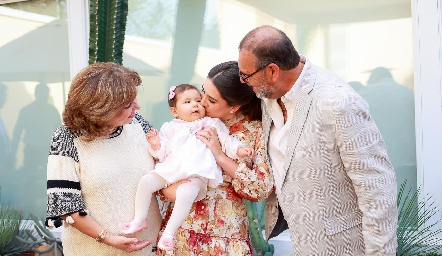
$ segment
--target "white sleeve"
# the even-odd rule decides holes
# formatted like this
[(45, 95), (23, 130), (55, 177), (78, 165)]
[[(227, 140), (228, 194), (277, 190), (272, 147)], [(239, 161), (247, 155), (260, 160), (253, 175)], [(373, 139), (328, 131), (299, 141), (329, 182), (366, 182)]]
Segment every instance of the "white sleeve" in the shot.
[(152, 155), (153, 157), (158, 159), (160, 161), (158, 162), (163, 162), (167, 155), (170, 154), (168, 144), (169, 146), (169, 136), (173, 135), (172, 128), (173, 125), (169, 122), (165, 122), (162, 126), (159, 131), (160, 143), (160, 148), (156, 150), (153, 150), (149, 143), (149, 151)]

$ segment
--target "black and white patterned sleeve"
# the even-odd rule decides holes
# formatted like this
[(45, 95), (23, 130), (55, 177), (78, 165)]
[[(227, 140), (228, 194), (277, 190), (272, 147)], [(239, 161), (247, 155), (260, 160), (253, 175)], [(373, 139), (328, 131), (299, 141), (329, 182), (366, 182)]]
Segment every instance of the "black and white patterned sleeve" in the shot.
[(135, 116), (133, 122), (137, 122), (140, 123), (145, 133), (146, 135), (147, 133), (152, 127), (152, 125), (150, 125), (150, 124), (144, 117), (137, 113), (135, 113)]
[(86, 208), (81, 193), (81, 185), (78, 176), (79, 162), (78, 153), (74, 143), (74, 138), (79, 135), (72, 134), (64, 125), (56, 130), (53, 134), (48, 160), (47, 171), (47, 219), (56, 220), (61, 216), (75, 212), (83, 211)]

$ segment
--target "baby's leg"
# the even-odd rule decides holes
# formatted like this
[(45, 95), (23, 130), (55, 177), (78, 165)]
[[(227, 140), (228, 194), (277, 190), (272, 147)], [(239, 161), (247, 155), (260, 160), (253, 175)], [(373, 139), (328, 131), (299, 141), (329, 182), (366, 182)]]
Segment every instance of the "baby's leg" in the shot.
[(173, 241), (168, 241), (175, 236), (174, 235), (177, 230), (181, 225), (188, 215), (195, 199), (202, 188), (206, 187), (208, 185), (199, 178), (189, 178), (190, 182), (184, 183), (179, 185), (176, 191), (176, 198), (174, 207), (170, 218), (165, 228), (164, 233), (159, 243), (159, 247), (164, 250), (168, 250), (171, 246), (173, 249)]
[(135, 215), (134, 220), (136, 223), (140, 223), (146, 219), (150, 205), (152, 194), (165, 186), (166, 182), (163, 178), (158, 175), (154, 173), (150, 173), (145, 175), (140, 179), (137, 190), (136, 194), (135, 205)]
[(125, 235), (131, 234), (147, 228), (147, 222), (146, 220), (152, 196), (154, 192), (164, 187), (166, 181), (158, 175), (153, 173), (150, 173), (145, 175), (140, 179), (137, 190), (135, 201), (135, 215), (133, 220), (129, 223), (125, 224), (121, 232), (124, 236)]
[(190, 182), (184, 183), (178, 186), (176, 193), (176, 198), (173, 210), (170, 218), (165, 228), (164, 232), (169, 234), (174, 235), (177, 230), (181, 225), (188, 215), (195, 199), (202, 188), (207, 185), (201, 179), (197, 178), (189, 178)]

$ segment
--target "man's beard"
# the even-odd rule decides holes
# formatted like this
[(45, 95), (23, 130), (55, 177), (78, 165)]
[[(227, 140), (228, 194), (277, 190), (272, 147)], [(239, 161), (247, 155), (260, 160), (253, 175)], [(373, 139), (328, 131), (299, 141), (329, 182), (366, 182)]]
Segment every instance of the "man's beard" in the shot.
[(262, 91), (259, 91), (255, 93), (258, 98), (263, 99), (267, 98), (268, 95), (269, 94)]
[(269, 98), (273, 93), (270, 89), (270, 86), (266, 85), (264, 81), (260, 81), (259, 85), (257, 86), (258, 90), (258, 91), (255, 92), (256, 96), (261, 99)]

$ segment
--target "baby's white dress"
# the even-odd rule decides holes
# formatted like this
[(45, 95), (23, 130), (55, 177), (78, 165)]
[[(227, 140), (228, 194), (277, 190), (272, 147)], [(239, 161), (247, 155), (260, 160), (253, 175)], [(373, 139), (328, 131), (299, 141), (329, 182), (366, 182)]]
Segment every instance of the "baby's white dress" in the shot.
[(237, 152), (238, 148), (243, 146), (242, 142), (230, 135), (226, 125), (218, 118), (205, 117), (191, 122), (184, 121), (180, 119), (173, 119), (172, 121), (164, 123), (160, 129), (159, 134), (161, 143), (161, 147), (156, 152), (150, 148), (151, 154), (159, 160), (154, 169), (150, 172), (155, 173), (163, 178), (169, 183), (173, 183), (191, 176), (196, 175), (206, 178), (210, 187), (214, 187), (223, 182), (221, 169), (217, 164), (211, 150), (194, 134), (206, 127), (212, 127), (216, 128), (223, 152), (229, 157), (233, 159), (238, 159)]

